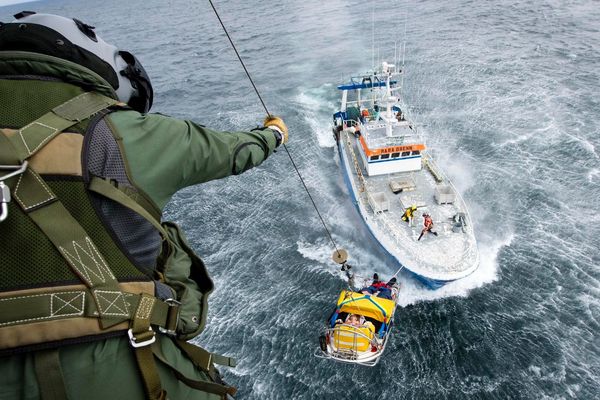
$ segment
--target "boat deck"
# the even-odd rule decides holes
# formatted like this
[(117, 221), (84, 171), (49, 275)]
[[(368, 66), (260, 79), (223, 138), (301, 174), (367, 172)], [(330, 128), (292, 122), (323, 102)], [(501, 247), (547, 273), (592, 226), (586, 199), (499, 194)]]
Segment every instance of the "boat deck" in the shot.
[[(424, 152), (423, 157), (423, 168), (417, 171), (405, 172), (368, 177), (359, 153), (357, 141), (351, 133), (343, 132), (340, 139), (345, 141), (343, 148), (348, 162), (350, 175), (361, 210), (375, 237), (399, 259), (401, 263), (414, 272), (444, 279), (468, 270), (478, 263), (476, 246), (470, 220), (463, 201), (449, 182)], [(423, 227), (423, 220), (422, 216), (424, 212), (430, 213), (434, 223), (434, 230), (439, 235), (425, 234), (421, 240), (417, 241)], [(411, 225), (401, 220), (404, 210), (413, 205), (418, 207)], [(457, 227), (454, 218), (459, 212), (463, 214), (466, 224), (463, 229)], [(443, 192), (439, 199), (450, 201), (445, 204), (439, 204), (435, 197), (436, 190)], [(393, 193), (400, 188), (404, 188), (400, 193)]]

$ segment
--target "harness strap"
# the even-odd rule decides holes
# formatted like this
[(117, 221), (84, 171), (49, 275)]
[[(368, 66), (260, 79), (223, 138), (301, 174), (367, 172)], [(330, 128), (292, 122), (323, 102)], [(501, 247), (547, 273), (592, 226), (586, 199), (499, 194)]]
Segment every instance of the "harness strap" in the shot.
[(135, 189), (127, 185), (115, 181), (116, 188), (123, 192), (131, 198), (148, 212), (155, 220), (160, 221), (162, 216), (161, 212), (154, 203), (145, 196)]
[(228, 399), (227, 395), (233, 396), (237, 393), (237, 389), (233, 387), (211, 382), (205, 381), (194, 380), (187, 377), (171, 367), (175, 376), (182, 382), (191, 388), (215, 394), (220, 395), (225, 399)]
[(231, 367), (235, 367), (236, 363), (235, 359), (209, 352), (198, 346), (194, 345), (182, 340), (176, 340), (175, 343), (194, 363), (198, 367), (210, 374), (214, 371), (214, 364), (216, 364)]
[[(85, 231), (52, 192), (39, 175), (29, 168), (26, 173), (20, 177), (14, 197), (23, 209), (46, 235), (58, 250), (74, 272), (89, 289), (98, 309), (102, 329), (110, 327), (126, 320), (128, 307), (124, 295), (119, 289), (117, 280), (101, 254)], [(43, 202), (37, 201), (44, 197), (48, 199)]]
[(156, 341), (156, 335), (150, 325), (150, 318), (153, 307), (156, 300), (153, 296), (143, 295), (138, 306), (129, 332), (130, 342), (133, 348), (138, 366), (140, 371), (147, 396), (149, 400), (161, 400), (166, 399), (166, 393), (162, 388), (158, 371), (154, 358), (151, 345)]
[[(4, 297), (0, 298), (0, 327), (28, 323), (81, 317), (94, 318), (99, 318), (100, 311), (89, 291), (83, 290), (64, 290)], [(149, 310), (149, 318), (150, 324), (161, 327), (168, 331), (176, 331), (179, 307), (175, 304), (158, 300), (151, 296), (155, 300)], [(148, 295), (123, 292), (127, 307), (122, 307), (118, 304), (109, 304), (103, 309), (104, 313), (114, 314), (127, 320), (135, 320), (137, 313)], [(136, 314), (131, 310), (136, 310)]]
[(66, 129), (88, 118), (94, 114), (100, 111), (118, 103), (118, 101), (94, 92), (87, 92), (77, 96), (66, 102), (56, 107), (36, 120), (18, 130), (16, 135), (8, 138), (14, 147), (15, 153), (21, 162), (31, 157), (53, 138)]
[[(157, 345), (153, 345), (152, 349), (156, 358), (171, 369), (176, 377), (183, 383), (192, 388), (208, 392), (222, 396), (226, 400), (228, 395), (235, 396), (237, 389), (224, 383), (212, 365), (213, 374), (208, 373), (204, 366), (198, 364), (204, 364), (206, 360), (205, 356), (209, 357), (208, 363), (211, 358), (226, 359), (230, 360), (231, 366), (235, 366), (235, 361), (229, 358), (210, 353), (199, 347), (188, 343), (184, 341), (174, 340), (177, 345), (188, 357), (195, 365), (208, 375), (213, 382), (192, 379), (179, 372), (166, 358), (162, 352), (161, 348)], [(185, 343), (186, 347), (192, 347), (198, 350), (198, 352), (185, 351), (180, 344)], [(196, 354), (203, 354), (202, 361), (196, 358)]]
[(155, 227), (160, 233), (165, 240), (168, 236), (166, 232), (160, 223), (160, 219), (157, 219), (135, 200), (131, 198), (129, 194), (122, 189), (114, 186), (110, 180), (94, 176), (91, 179), (88, 189), (112, 200), (130, 209), (143, 217)]
[[(108, 328), (126, 320), (123, 313), (113, 312), (113, 307), (124, 311), (128, 308), (123, 294), (119, 289), (117, 281), (104, 259), (85, 231), (62, 204), (41, 177), (29, 167), (18, 179), (13, 196), (22, 209), (26, 212), (56, 247), (73, 271), (90, 290), (98, 309), (101, 328)], [(117, 103), (117, 101), (89, 91), (80, 95), (56, 107), (51, 111), (19, 130), (17, 135), (9, 137), (2, 135), (4, 144), (9, 144), (10, 150), (5, 148), (1, 155), (9, 159), (0, 159), (0, 163), (14, 163), (16, 158), (22, 162), (32, 156), (54, 137), (65, 129), (109, 106)]]
[(34, 364), (35, 372), (39, 386), (40, 396), (42, 400), (62, 400), (67, 399), (65, 385), (59, 358), (59, 353), (58, 349), (53, 349), (49, 350), (39, 351), (34, 354)]
[[(129, 306), (126, 300), (125, 293), (120, 290), (117, 280), (101, 254), (83, 228), (62, 204), (37, 172), (29, 167), (19, 178), (14, 190), (14, 197), (17, 202), (55, 246), (73, 271), (86, 286), (97, 308), (100, 327), (106, 329), (125, 321), (129, 320)], [(32, 156), (53, 138), (66, 129), (102, 110), (118, 102), (98, 93), (88, 92), (80, 95), (56, 107), (46, 114), (17, 131), (15, 135), (8, 137), (2, 133), (0, 144), (5, 144), (0, 151), (0, 164), (13, 164), (17, 161), (23, 162)], [(140, 299), (129, 332), (130, 342), (135, 352), (147, 396), (151, 400), (166, 400), (166, 393), (162, 388), (150, 345), (155, 341), (155, 333), (150, 327), (152, 313), (157, 300), (153, 297), (143, 294)], [(48, 386), (53, 386), (54, 378), (43, 381)], [(52, 311), (52, 302), (57, 296), (50, 296), (50, 308)], [(81, 296), (81, 306), (83, 309), (85, 296)], [(70, 301), (75, 301), (79, 295), (75, 295)]]
[(136, 358), (137, 363), (142, 379), (148, 400), (163, 400), (167, 399), (167, 393), (163, 390), (151, 347), (150, 346), (146, 346), (135, 349), (134, 353)]
[[(166, 254), (170, 254), (173, 250), (170, 242), (168, 239), (168, 234), (160, 222), (160, 216), (155, 216), (150, 210), (152, 209), (148, 202), (146, 208), (137, 201), (144, 198), (138, 194), (131, 191), (126, 191), (127, 186), (120, 185), (112, 180), (94, 176), (90, 180), (88, 188), (91, 191), (101, 195), (133, 211), (144, 218), (158, 230), (163, 240), (163, 245), (166, 245)], [(131, 197), (135, 195), (136, 201)], [(165, 278), (161, 278), (161, 282)], [(117, 187), (114, 186), (116, 183)]]

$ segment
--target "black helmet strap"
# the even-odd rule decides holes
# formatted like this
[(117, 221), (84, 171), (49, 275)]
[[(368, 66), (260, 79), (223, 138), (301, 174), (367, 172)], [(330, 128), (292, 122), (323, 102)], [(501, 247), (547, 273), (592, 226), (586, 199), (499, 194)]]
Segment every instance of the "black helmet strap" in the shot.
[(138, 92), (130, 98), (128, 105), (137, 111), (144, 113), (149, 111), (153, 102), (153, 89), (148, 75), (138, 59), (132, 54), (126, 51), (120, 51), (119, 54), (127, 64), (126, 68), (120, 72), (121, 75), (127, 77), (130, 81), (134, 89)]

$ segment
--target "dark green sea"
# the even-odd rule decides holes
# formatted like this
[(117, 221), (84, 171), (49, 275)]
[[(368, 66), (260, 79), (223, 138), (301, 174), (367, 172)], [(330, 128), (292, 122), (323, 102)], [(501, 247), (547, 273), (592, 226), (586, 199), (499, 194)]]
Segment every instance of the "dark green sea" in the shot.
[[(217, 287), (211, 298), (207, 330), (195, 340), (209, 350), (235, 357), (239, 366), (223, 371), (227, 381), (239, 388), (239, 399), (600, 399), (600, 55), (600, 8), (597, 1), (466, 1), (374, 2), (351, 0), (214, 1), (271, 112), (282, 116), (291, 130), (288, 147), (337, 243), (349, 250), (355, 267), (368, 276), (375, 271), (384, 276), (395, 273), (361, 224), (344, 184), (329, 125), (339, 100), (336, 88), (342, 78), (370, 69), (373, 60), (394, 58), (394, 45), (406, 42), (404, 96), (438, 161), (462, 193), (470, 209), (483, 261), (474, 275), (431, 292), (402, 274), (402, 306), (395, 315), (395, 330), (381, 362), (374, 368), (343, 365), (313, 357), (320, 331), (344, 283), (330, 257), (332, 246), (285, 152), (279, 151), (259, 168), (244, 174), (184, 190), (169, 204), (166, 217), (183, 224), (192, 243), (209, 267)], [(24, 9), (76, 17), (94, 26), (101, 37), (140, 57), (156, 89), (153, 111), (187, 119), (221, 130), (247, 130), (259, 124), (265, 114), (207, 1), (109, 0), (102, 1), (47, 0), (0, 8), (0, 21), (11, 21), (11, 15)]]

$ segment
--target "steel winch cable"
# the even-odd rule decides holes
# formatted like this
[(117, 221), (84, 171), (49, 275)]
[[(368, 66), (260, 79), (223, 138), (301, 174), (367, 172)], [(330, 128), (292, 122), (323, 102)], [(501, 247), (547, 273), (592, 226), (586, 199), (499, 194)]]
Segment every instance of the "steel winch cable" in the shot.
[[(208, 0), (216, 16), (234, 51), (247, 76), (265, 111), (270, 118), (272, 115), (269, 111), (262, 97), (238, 51), (223, 22), (212, 0)], [(311, 201), (313, 206), (316, 211), (323, 226), (334, 248), (339, 256), (342, 257), (342, 254), (338, 248), (334, 239), (324, 220), (306, 184), (296, 164), (285, 143), (282, 143), (283, 146), (290, 160), (292, 165), (298, 176), (307, 194)]]

